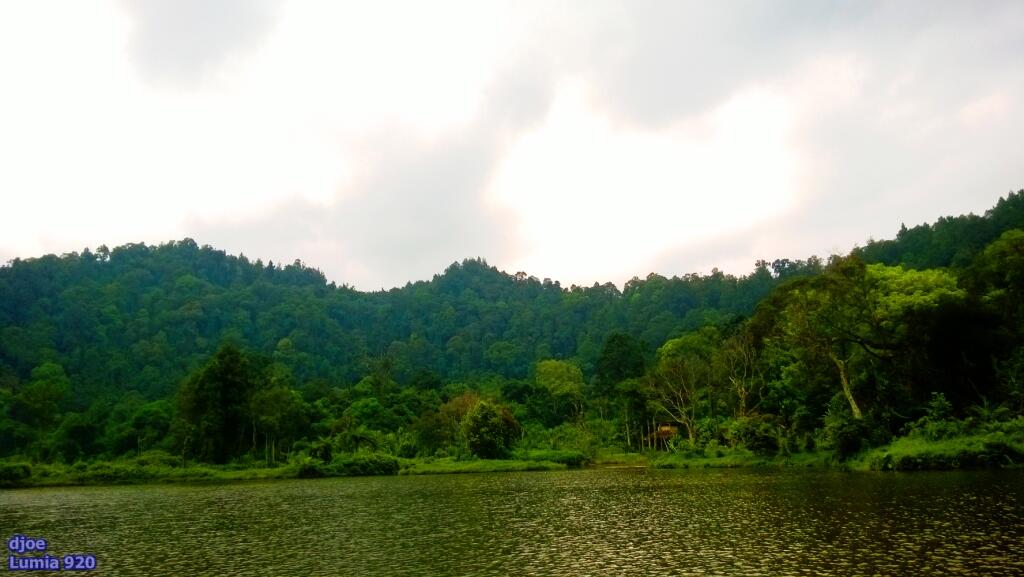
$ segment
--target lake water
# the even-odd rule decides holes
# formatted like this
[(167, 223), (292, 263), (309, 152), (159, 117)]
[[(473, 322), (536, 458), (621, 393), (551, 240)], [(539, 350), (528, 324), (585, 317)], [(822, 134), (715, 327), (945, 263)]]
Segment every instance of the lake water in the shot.
[(1024, 575), (1024, 471), (880, 474), (809, 471), (651, 471), (639, 469), (597, 469), (561, 472), (301, 480), (218, 485), (97, 487), (0, 491), (0, 532), (5, 539), (16, 533), (48, 538), (52, 553), (93, 552), (99, 561), (98, 575), (700, 575)]

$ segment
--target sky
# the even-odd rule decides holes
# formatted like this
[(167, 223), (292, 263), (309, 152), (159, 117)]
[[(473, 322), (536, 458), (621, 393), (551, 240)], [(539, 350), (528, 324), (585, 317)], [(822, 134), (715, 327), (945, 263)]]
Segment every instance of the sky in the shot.
[(479, 256), (501, 269), (581, 285), (623, 281), (655, 272), (668, 276), (718, 269), (744, 275), (757, 260), (843, 253), (871, 238), (891, 238), (899, 228), (967, 212), (981, 213), (1009, 191), (1024, 188), (1024, 2), (999, 2), (693, 2), (677, 1), (359, 2), (263, 0), (12, 1), (0, 3), (0, 261), (135, 242), (153, 244), (187, 237), (233, 254), (287, 263), (300, 259), (338, 283), (372, 291), (430, 278), (455, 261)]

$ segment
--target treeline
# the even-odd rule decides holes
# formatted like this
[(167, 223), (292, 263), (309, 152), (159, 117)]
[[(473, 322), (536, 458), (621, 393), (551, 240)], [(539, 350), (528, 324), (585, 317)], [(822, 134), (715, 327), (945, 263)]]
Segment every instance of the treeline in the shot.
[(12, 262), (0, 269), (0, 456), (68, 462), (157, 451), (205, 462), (277, 462), (298, 456), (327, 463), (344, 454), (368, 452), (398, 456), (507, 456), (514, 451), (567, 450), (590, 454), (602, 447), (696, 451), (741, 448), (768, 455), (827, 448), (845, 456), (919, 430), (965, 432), (1022, 415), (1024, 372), (1024, 192), (1011, 194), (983, 216), (970, 215), (902, 231), (895, 241), (873, 242), (843, 258), (764, 262), (744, 278), (721, 274), (636, 278), (619, 291), (613, 284), (565, 288), (550, 280), (502, 273), (478, 259), (453, 265), (435, 279), (384, 292), (364, 293), (327, 283), (322, 274), (297, 262), (287, 267), (228, 255), (188, 240), (157, 246), (134, 245)]
[(298, 262), (285, 266), (231, 256), (187, 239), (158, 246), (133, 245), (11, 262), (0, 269), (0, 383), (27, 382), (33, 369), (49, 361), (61, 365), (73, 383), (69, 409), (82, 410), (99, 397), (115, 398), (132, 389), (151, 399), (172, 394), (180, 380), (206, 360), (225, 339), (262, 353), (290, 355), (289, 365), (301, 385), (320, 379), (337, 384), (355, 384), (377, 358), (388, 357), (398, 382), (409, 382), (424, 369), (447, 381), (500, 377), (525, 378), (532, 363), (548, 358), (571, 359), (591, 375), (605, 337), (615, 331), (627, 332), (647, 344), (649, 353), (668, 338), (707, 324), (749, 313), (770, 290), (788, 278), (820, 272), (820, 260), (761, 262), (755, 272), (742, 278), (720, 273), (667, 278), (655, 274), (628, 282), (622, 292), (612, 284), (565, 288), (550, 280), (502, 273), (478, 259), (455, 263), (434, 279), (383, 292), (365, 293), (327, 283), (321, 273)]

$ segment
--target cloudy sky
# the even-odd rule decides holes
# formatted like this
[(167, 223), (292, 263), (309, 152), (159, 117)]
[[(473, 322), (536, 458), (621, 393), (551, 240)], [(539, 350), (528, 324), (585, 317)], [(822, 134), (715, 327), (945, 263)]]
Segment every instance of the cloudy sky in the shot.
[(501, 268), (578, 284), (624, 280), (653, 271), (669, 275), (720, 269), (745, 274), (756, 260), (844, 252), (867, 239), (891, 237), (900, 226), (988, 208), (1003, 194), (1024, 187), (1024, 2), (482, 2), (327, 2), (262, 0), (14, 1), (0, 3), (0, 259), (187, 237), (238, 254), (286, 262), (301, 259), (337, 282), (372, 290), (430, 277), (455, 260), (479, 255)]

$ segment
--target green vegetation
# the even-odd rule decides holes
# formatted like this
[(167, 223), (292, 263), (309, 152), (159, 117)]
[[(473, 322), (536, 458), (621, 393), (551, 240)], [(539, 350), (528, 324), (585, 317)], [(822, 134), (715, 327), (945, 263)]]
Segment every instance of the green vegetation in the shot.
[(842, 466), (836, 461), (833, 453), (828, 451), (798, 453), (784, 456), (774, 455), (770, 456), (760, 455), (743, 448), (729, 449), (709, 449), (688, 454), (670, 453), (657, 455), (650, 461), (650, 466), (661, 469), (764, 467), (784, 468), (789, 467), (831, 467)]
[[(1, 471), (0, 487), (126, 484), (177, 482), (216, 482), (246, 480), (293, 478), (297, 476), (297, 469), (291, 465), (271, 468), (244, 468), (209, 465), (194, 465), (184, 466), (150, 461), (140, 458), (110, 461), (78, 462), (70, 465), (58, 463), (8, 463), (0, 467)], [(17, 478), (2, 474), (7, 471), (13, 467), (22, 467)]]
[(499, 472), (534, 471), (560, 470), (568, 468), (565, 464), (548, 461), (520, 460), (481, 460), (457, 461), (449, 458), (435, 460), (431, 459), (411, 461), (400, 470), (400, 474), (407, 475), (431, 474), (470, 473)]
[(612, 284), (566, 288), (519, 273), (509, 276), (476, 259), (454, 264), (433, 280), (366, 294), (325, 282), (322, 274), (297, 262), (284, 267), (227, 255), (187, 240), (154, 247), (139, 245), (14, 261), (0, 268), (0, 483), (6, 486), (545, 469), (586, 466), (824, 466), (889, 470), (1017, 466), (1024, 460), (1024, 191), (1009, 195), (984, 215), (943, 219), (829, 259), (759, 261), (754, 273), (738, 278), (720, 273), (633, 279), (621, 291)]
[(993, 422), (973, 419), (933, 421), (926, 417), (913, 426), (907, 435), (897, 439), (889, 445), (870, 450), (855, 461), (854, 467), (875, 470), (898, 470), (947, 469), (1018, 466), (1024, 465), (1024, 418), (1020, 417), (1009, 421)]

